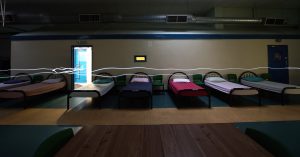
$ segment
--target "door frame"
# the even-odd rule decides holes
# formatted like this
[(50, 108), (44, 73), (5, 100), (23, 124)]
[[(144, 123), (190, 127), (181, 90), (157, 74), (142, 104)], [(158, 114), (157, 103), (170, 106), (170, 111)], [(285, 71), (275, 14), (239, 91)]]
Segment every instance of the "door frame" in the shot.
[[(93, 61), (93, 46), (91, 45), (71, 45), (71, 68), (74, 68), (74, 48), (77, 47), (91, 47), (91, 52), (92, 50), (91, 54), (92, 59)], [(71, 90), (74, 90), (74, 74), (71, 74)], [(93, 71), (93, 66), (91, 68)], [(92, 64), (93, 64), (93, 63), (91, 60)]]

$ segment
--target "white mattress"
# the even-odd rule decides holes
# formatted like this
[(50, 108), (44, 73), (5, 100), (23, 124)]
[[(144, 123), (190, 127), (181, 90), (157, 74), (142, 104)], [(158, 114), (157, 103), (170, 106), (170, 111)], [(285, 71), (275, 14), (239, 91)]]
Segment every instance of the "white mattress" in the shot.
[[(205, 80), (205, 85), (222, 92), (227, 94), (240, 95), (257, 95), (258, 93), (259, 92), (255, 89), (251, 89), (251, 87), (245, 86), (240, 84), (234, 83), (228, 81), (222, 82), (214, 82)], [(231, 94), (231, 92), (233, 89), (234, 91)]]
[[(104, 95), (111, 90), (114, 86), (114, 82), (109, 82), (111, 83), (101, 84), (95, 84), (91, 83), (81, 87), (75, 90), (76, 91), (98, 91), (102, 97)], [(98, 97), (98, 94), (94, 92), (72, 92), (70, 95), (70, 96), (75, 97)]]
[(24, 81), (26, 82), (22, 82), (13, 84), (8, 84), (0, 83), (0, 90), (11, 89), (9, 88), (14, 88), (26, 85), (30, 84), (30, 81)]
[(300, 87), (298, 86), (286, 84), (280, 83), (269, 81), (252, 82), (248, 81), (242, 79), (241, 82), (242, 84), (257, 88), (261, 89), (278, 93), (282, 93), (282, 90), (285, 88), (296, 88), (294, 89), (287, 89), (285, 90), (285, 94), (300, 94)]

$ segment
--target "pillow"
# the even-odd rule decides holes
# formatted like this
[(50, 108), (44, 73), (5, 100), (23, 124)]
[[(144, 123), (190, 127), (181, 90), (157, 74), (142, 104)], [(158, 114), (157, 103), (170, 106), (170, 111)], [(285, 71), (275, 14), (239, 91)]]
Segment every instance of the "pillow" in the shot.
[(29, 80), (21, 80), (15, 79), (17, 80), (8, 80), (1, 83), (8, 84), (15, 84), (25, 82)]
[(247, 77), (243, 78), (244, 80), (252, 82), (259, 82), (265, 80), (263, 78), (259, 77)]
[(100, 78), (102, 79), (97, 79), (93, 81), (93, 84), (104, 84), (109, 83), (113, 81), (112, 78)]
[(191, 81), (188, 79), (180, 78), (176, 78), (172, 80), (174, 81), (172, 82), (186, 82), (186, 83)]
[(57, 78), (55, 79), (48, 79), (41, 82), (44, 83), (49, 83), (47, 84), (57, 83), (62, 81), (62, 78)]
[(226, 82), (226, 80), (220, 77), (209, 77), (205, 79), (208, 81), (215, 82)]
[(136, 77), (132, 79), (131, 82), (149, 82), (149, 79), (147, 78)]

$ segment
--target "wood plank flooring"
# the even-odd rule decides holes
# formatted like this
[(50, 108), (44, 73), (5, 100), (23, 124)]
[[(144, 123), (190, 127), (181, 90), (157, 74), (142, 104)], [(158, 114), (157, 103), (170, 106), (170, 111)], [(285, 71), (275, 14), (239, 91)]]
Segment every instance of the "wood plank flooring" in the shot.
[(59, 151), (56, 155), (56, 157), (63, 157), (67, 156), (78, 157), (141, 157), (242, 157), (268, 157), (272, 155), (257, 144), (251, 139), (242, 133), (231, 124), (201, 124), (199, 125), (140, 125), (104, 126), (86, 126)]

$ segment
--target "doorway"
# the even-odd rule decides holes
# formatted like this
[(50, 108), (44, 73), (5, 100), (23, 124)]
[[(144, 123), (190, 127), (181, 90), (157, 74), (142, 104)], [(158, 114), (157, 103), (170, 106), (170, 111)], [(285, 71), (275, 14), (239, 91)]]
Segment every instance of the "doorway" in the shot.
[(73, 89), (77, 89), (84, 85), (85, 85), (92, 82), (92, 46), (72, 46), (72, 67), (75, 70), (72, 79), (72, 87)]
[(289, 67), (288, 60), (288, 46), (286, 45), (268, 45), (268, 66), (272, 68), (283, 68), (281, 69), (269, 69), (268, 71), (271, 76), (272, 81), (276, 82), (285, 83), (289, 84), (289, 69), (286, 68)]

